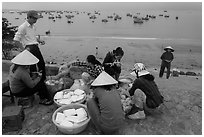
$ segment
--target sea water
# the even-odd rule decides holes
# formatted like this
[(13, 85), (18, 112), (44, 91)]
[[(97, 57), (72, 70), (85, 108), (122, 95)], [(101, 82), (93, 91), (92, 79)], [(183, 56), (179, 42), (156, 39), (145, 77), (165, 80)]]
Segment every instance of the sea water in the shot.
[[(48, 19), (49, 14), (42, 13), (43, 18), (38, 19), (36, 24), (37, 28), (37, 33), (42, 36), (46, 36), (45, 32), (50, 30), (50, 37), (63, 37), (94, 38), (102, 38), (125, 39), (172, 39), (178, 39), (187, 40), (202, 41), (202, 12), (194, 10), (179, 10), (169, 11), (165, 12), (161, 10), (154, 10), (150, 11), (146, 10), (141, 11), (133, 10), (135, 11), (130, 11), (99, 11), (100, 15), (94, 13), (94, 11), (88, 11), (64, 12), (61, 14), (62, 18), (55, 18), (55, 21)], [(13, 13), (7, 12), (2, 13), (2, 17), (7, 18), (10, 23), (14, 26), (19, 26), (25, 21), (26, 17), (26, 13), (20, 14), (16, 12)], [(157, 17), (154, 19), (150, 19), (142, 24), (134, 24), (133, 18), (127, 16), (127, 13), (140, 17), (146, 17), (146, 15), (153, 15)], [(115, 16), (116, 14), (123, 18), (116, 21), (112, 18), (108, 18), (107, 16)], [(74, 23), (67, 23), (68, 20), (65, 16), (67, 15), (74, 15), (73, 19), (69, 19)], [(92, 15), (96, 15), (97, 19), (92, 19), (88, 18)], [(102, 19), (106, 19), (109, 21), (107, 23), (102, 22)], [(57, 16), (57, 12), (52, 12), (54, 16)], [(166, 15), (170, 16), (167, 18), (163, 17)], [(91, 15), (87, 15), (88, 12)], [(159, 16), (161, 14), (164, 16)], [(178, 17), (178, 19), (175, 18)]]

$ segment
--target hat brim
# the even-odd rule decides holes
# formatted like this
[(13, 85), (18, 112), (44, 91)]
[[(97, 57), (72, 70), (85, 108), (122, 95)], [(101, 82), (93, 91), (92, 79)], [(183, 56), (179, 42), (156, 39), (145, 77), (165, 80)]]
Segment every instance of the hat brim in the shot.
[(38, 63), (39, 61), (39, 59), (37, 58), (31, 53), (27, 50), (24, 50), (11, 60), (12, 63), (20, 65), (33, 65)]
[[(150, 72), (145, 70), (138, 72), (138, 75), (139, 77), (145, 75), (150, 74)], [(129, 73), (133, 76), (136, 77), (137, 76), (134, 70), (133, 72)]]
[(118, 83), (118, 81), (117, 81), (107, 73), (104, 71), (102, 71), (100, 75), (95, 79), (91, 85), (92, 86), (102, 86), (109, 85), (113, 85)]
[(150, 74), (150, 72), (145, 70), (138, 72), (138, 75), (139, 77), (145, 75)]
[(168, 49), (172, 51), (173, 53), (174, 51), (174, 49), (170, 48), (164, 48), (165, 51), (169, 50)]

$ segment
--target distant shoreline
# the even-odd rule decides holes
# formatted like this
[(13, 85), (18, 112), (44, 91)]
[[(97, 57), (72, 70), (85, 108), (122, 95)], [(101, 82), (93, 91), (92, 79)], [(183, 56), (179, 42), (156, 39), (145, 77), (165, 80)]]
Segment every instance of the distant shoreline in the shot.
[(169, 41), (173, 40), (184, 41), (195, 41), (200, 42), (198, 41), (202, 42), (202, 40), (198, 39), (194, 39), (178, 38), (163, 38), (147, 37), (130, 37), (126, 36), (128, 37), (122, 36), (107, 36), (109, 37), (105, 36), (82, 36), (74, 35), (76, 36), (70, 35), (39, 35), (42, 37), (46, 37), (44, 38), (48, 37), (53, 38), (53, 37), (60, 38), (73, 38), (86, 39), (84, 38), (93, 39), (114, 39), (129, 40), (161, 40), (165, 41), (165, 40)]

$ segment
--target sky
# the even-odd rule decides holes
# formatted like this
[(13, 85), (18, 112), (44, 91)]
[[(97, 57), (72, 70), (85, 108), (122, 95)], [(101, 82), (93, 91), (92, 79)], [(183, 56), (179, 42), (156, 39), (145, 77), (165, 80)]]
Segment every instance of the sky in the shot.
[(115, 10), (132, 9), (144, 10), (145, 9), (152, 10), (156, 9), (163, 10), (189, 10), (202, 10), (202, 2), (154, 2), (132, 2), (134, 1), (126, 2), (116, 2), (118, 1), (108, 2), (104, 1), (98, 2), (83, 2), (85, 1), (79, 2), (63, 2), (65, 1), (59, 2), (54, 1), (40, 2), (10, 2), (4, 1), (6, 2), (2, 2), (2, 9), (10, 9), (27, 10), (31, 9), (36, 10), (90, 10), (88, 9), (95, 10), (110, 10), (114, 9)]

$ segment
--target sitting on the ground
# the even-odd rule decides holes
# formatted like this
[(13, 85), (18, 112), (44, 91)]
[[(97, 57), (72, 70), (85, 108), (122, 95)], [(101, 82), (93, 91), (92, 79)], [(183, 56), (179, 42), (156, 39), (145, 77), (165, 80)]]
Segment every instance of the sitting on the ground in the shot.
[(31, 78), (30, 69), (30, 65), (37, 64), (39, 61), (34, 55), (27, 50), (25, 50), (19, 54), (14, 58), (10, 61), (13, 63), (10, 68), (9, 75), (9, 82), (11, 91), (14, 96), (19, 97), (24, 97), (31, 96), (38, 92), (39, 93), (40, 101), (39, 103), (45, 105), (50, 105), (54, 102), (51, 99), (45, 84), (44, 81), (41, 80), (42, 76), (42, 73), (38, 72), (36, 72)]

